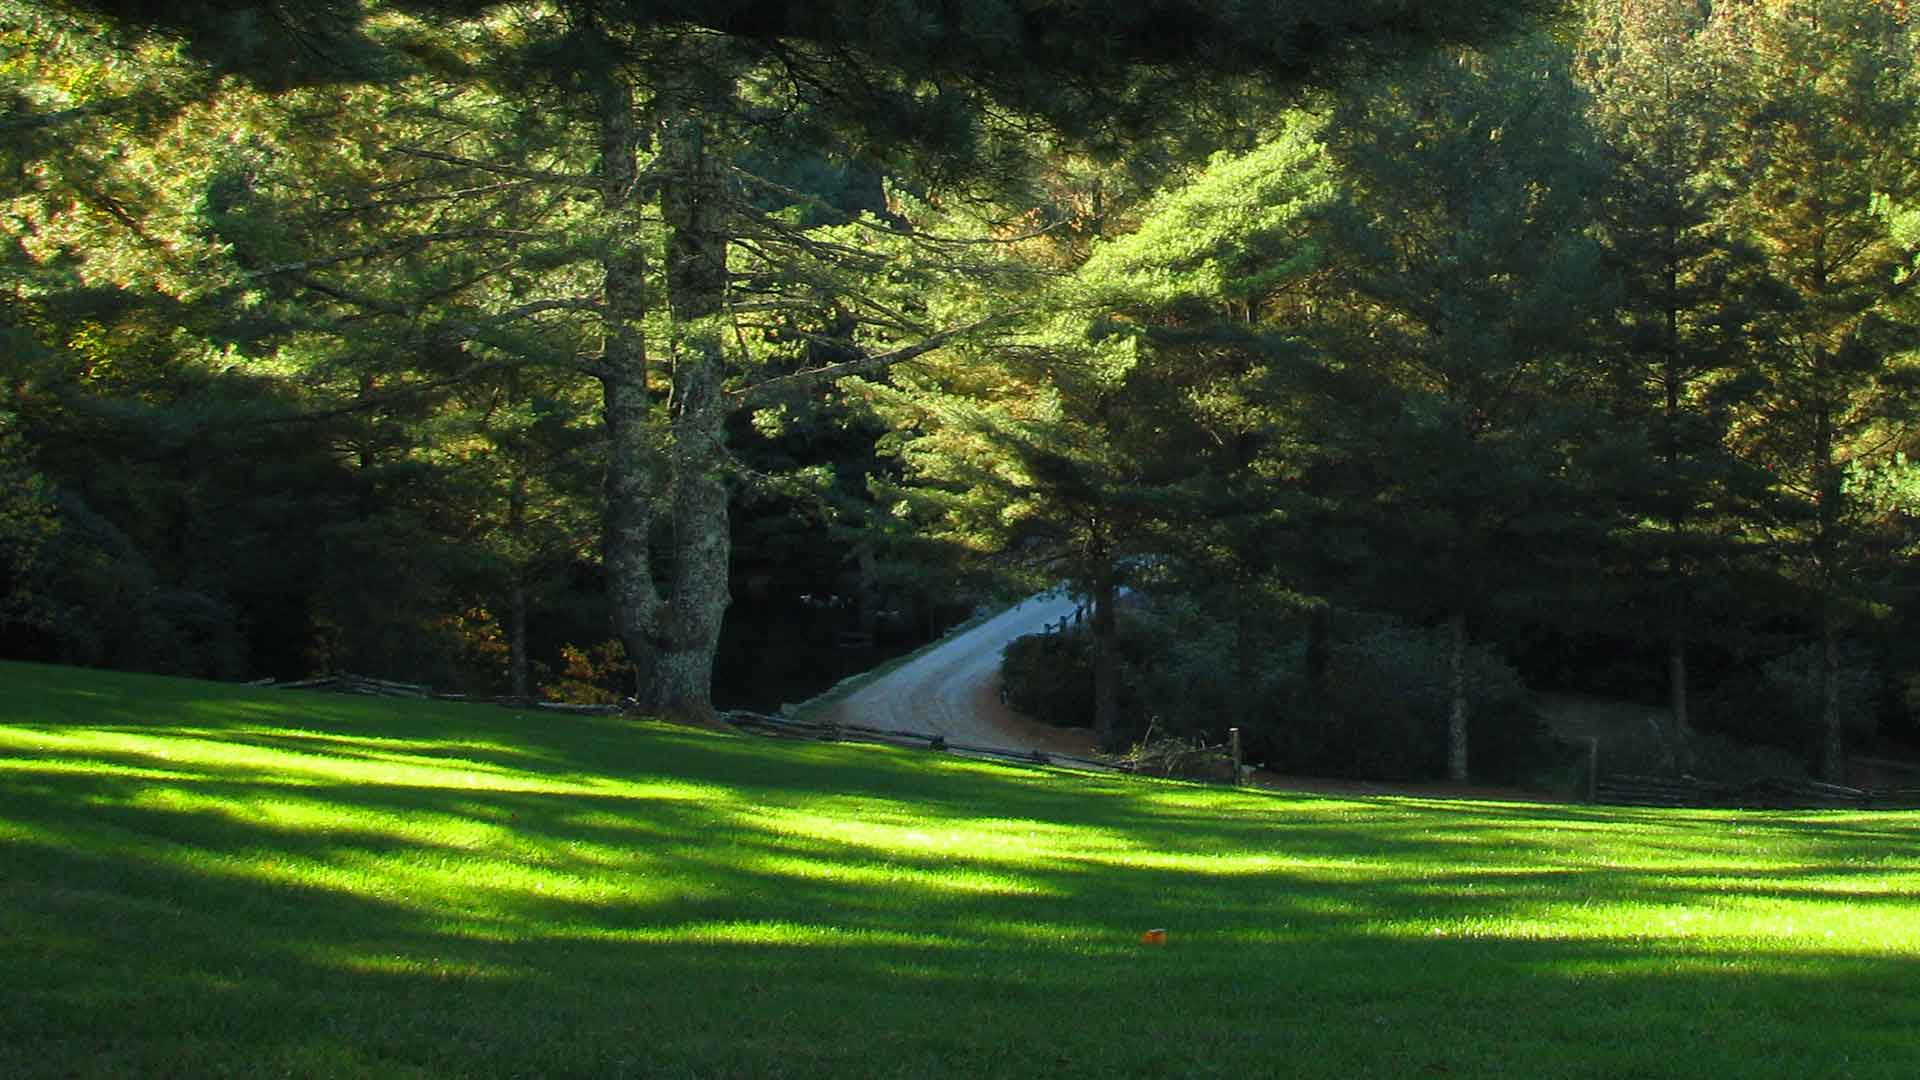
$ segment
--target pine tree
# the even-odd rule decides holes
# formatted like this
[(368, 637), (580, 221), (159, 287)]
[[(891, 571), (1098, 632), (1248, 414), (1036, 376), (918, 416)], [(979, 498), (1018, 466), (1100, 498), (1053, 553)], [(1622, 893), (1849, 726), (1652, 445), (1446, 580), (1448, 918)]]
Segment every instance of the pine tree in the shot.
[(1713, 630), (1711, 568), (1739, 558), (1727, 515), (1751, 501), (1749, 478), (1728, 455), (1723, 438), (1741, 397), (1749, 388), (1745, 327), (1766, 290), (1759, 278), (1758, 254), (1731, 231), (1726, 214), (1741, 187), (1728, 159), (1731, 112), (1724, 88), (1742, 57), (1724, 49), (1724, 36), (1709, 33), (1707, 11), (1692, 0), (1598, 0), (1589, 4), (1577, 72), (1592, 95), (1588, 115), (1602, 141), (1611, 172), (1601, 222), (1611, 265), (1624, 286), (1611, 346), (1617, 351), (1610, 402), (1617, 417), (1644, 423), (1652, 458), (1633, 469), (1631, 498), (1643, 508), (1640, 523), (1622, 538), (1627, 562), (1645, 581), (1629, 611), (1650, 600), (1665, 638), (1676, 766), (1686, 767), (1691, 732), (1687, 668), (1688, 641)]
[(1073, 267), (1053, 278), (1018, 334), (938, 371), (896, 374), (892, 390), (870, 389), (907, 433), (901, 449), (914, 485), (902, 493), (933, 533), (982, 553), (1037, 559), (1091, 597), (1095, 731), (1109, 750), (1121, 743), (1116, 606), (1119, 584), (1136, 571), (1225, 573), (1227, 602), (1240, 612), (1241, 659), (1252, 663), (1251, 616), (1282, 558), (1263, 544), (1282, 533), (1275, 506), (1286, 465), (1281, 447), (1295, 399), (1286, 398), (1289, 374), (1308, 355), (1286, 313), (1319, 261), (1305, 223), (1329, 194), (1311, 124), (1301, 119), (1267, 144), (1245, 155), (1223, 155), (1186, 182), (1136, 207), (1109, 206), (1113, 219), (1138, 219), (1134, 232), (1081, 245), (1069, 241), (1040, 253), (1042, 264)]
[(1804, 3), (1731, 6), (1715, 10), (1715, 30), (1749, 58), (1728, 90), (1734, 104), (1730, 154), (1744, 189), (1729, 210), (1730, 225), (1761, 251), (1774, 299), (1749, 325), (1763, 386), (1731, 436), (1736, 451), (1775, 476), (1768, 515), (1755, 524), (1788, 562), (1807, 595), (1823, 656), (1820, 770), (1831, 781), (1841, 778), (1845, 756), (1838, 673), (1841, 635), (1874, 601), (1859, 591), (1894, 509), (1880, 496), (1906, 488), (1901, 446), (1912, 421), (1914, 324), (1909, 304), (1920, 249), (1894, 226), (1893, 212), (1920, 199), (1920, 74), (1914, 61), (1915, 27), (1903, 8), (1868, 0), (1810, 0)]
[(1219, 155), (1205, 171), (1142, 208), (1137, 231), (1097, 248), (1078, 272), (1071, 308), (1081, 315), (1089, 342), (1125, 342), (1130, 348), (1128, 430), (1144, 429), (1163, 476), (1150, 493), (1148, 549), (1155, 553), (1156, 577), (1216, 607), (1232, 630), (1234, 695), (1248, 714), (1262, 708), (1256, 687), (1261, 650), (1278, 616), (1306, 604), (1314, 541), (1297, 521), (1307, 454), (1300, 417), (1314, 408), (1309, 312), (1326, 269), (1313, 225), (1333, 192), (1315, 122), (1296, 113), (1265, 143), (1244, 155)]
[(1594, 371), (1586, 343), (1612, 301), (1598, 250), (1587, 233), (1596, 191), (1592, 151), (1575, 123), (1582, 104), (1555, 49), (1538, 46), (1495, 53), (1445, 55), (1401, 73), (1346, 101), (1328, 127), (1329, 151), (1344, 198), (1326, 227), (1337, 290), (1329, 302), (1329, 370), (1335, 390), (1317, 419), (1327, 474), (1340, 477), (1335, 517), (1363, 538), (1369, 555), (1352, 563), (1353, 585), (1369, 604), (1445, 622), (1453, 641), (1447, 771), (1455, 782), (1468, 779), (1465, 665), (1472, 619), (1517, 607), (1564, 584), (1564, 569), (1611, 524), (1611, 506), (1582, 492), (1585, 455), (1605, 444), (1591, 402)]
[(1128, 406), (1124, 367), (1038, 339), (931, 372), (898, 372), (889, 385), (869, 384), (864, 392), (900, 432), (899, 451), (909, 484), (896, 490), (899, 510), (933, 539), (981, 558), (1008, 557), (1020, 562), (1014, 575), (1031, 587), (1063, 581), (1090, 600), (1094, 661), (1094, 732), (1102, 749), (1121, 750), (1124, 737), (1119, 718), (1116, 608), (1126, 556), (1138, 552), (1147, 517), (1142, 494), (1152, 483), (1139, 443), (1114, 437)]

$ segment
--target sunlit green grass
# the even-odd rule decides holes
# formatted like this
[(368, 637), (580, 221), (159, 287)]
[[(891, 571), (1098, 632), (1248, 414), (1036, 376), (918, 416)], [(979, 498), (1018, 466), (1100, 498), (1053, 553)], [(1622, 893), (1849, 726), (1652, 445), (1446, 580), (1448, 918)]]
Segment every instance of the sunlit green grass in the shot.
[[(753, 740), (651, 725), (439, 704), (381, 701), (0, 663), (0, 1075), (1352, 1076), (1809, 1077), (1920, 1076), (1920, 815), (1667, 812), (1392, 799), (1350, 801), (1057, 774), (878, 748)], [(1168, 928), (1166, 947), (1140, 944), (1150, 927)]]

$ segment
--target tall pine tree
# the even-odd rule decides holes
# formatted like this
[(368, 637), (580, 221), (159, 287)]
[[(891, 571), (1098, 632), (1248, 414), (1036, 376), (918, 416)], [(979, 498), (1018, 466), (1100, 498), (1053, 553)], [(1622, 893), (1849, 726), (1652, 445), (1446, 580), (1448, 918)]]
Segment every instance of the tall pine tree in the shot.
[(1457, 782), (1469, 778), (1466, 664), (1472, 620), (1516, 608), (1566, 583), (1567, 569), (1610, 523), (1611, 505), (1584, 488), (1583, 451), (1599, 446), (1590, 333), (1612, 304), (1611, 291), (1588, 229), (1597, 192), (1594, 153), (1578, 123), (1582, 102), (1556, 49), (1537, 43), (1497, 53), (1446, 54), (1396, 74), (1346, 101), (1329, 126), (1328, 145), (1343, 198), (1326, 230), (1337, 290), (1328, 304), (1328, 364), (1343, 386), (1319, 415), (1318, 437), (1342, 486), (1336, 514), (1352, 530), (1359, 512), (1368, 553), (1352, 563), (1351, 586), (1368, 604), (1446, 623), (1451, 637), (1451, 711), (1445, 720), (1447, 775)]
[(1820, 652), (1820, 772), (1840, 780), (1846, 760), (1839, 680), (1841, 637), (1873, 605), (1871, 563), (1887, 552), (1885, 531), (1894, 507), (1881, 496), (1907, 488), (1901, 454), (1913, 416), (1916, 326), (1908, 299), (1915, 286), (1920, 249), (1895, 227), (1895, 211), (1920, 203), (1920, 76), (1915, 59), (1915, 24), (1903, 6), (1868, 0), (1807, 0), (1803, 3), (1728, 6), (1716, 9), (1714, 31), (1750, 58), (1731, 81), (1730, 153), (1744, 189), (1729, 210), (1730, 225), (1760, 250), (1776, 300), (1752, 319), (1749, 336), (1764, 386), (1731, 437), (1738, 453), (1774, 475), (1768, 514), (1755, 523), (1803, 589)]
[(1618, 418), (1644, 425), (1650, 458), (1631, 463), (1630, 498), (1642, 509), (1621, 539), (1632, 580), (1625, 632), (1637, 637), (1649, 609), (1665, 642), (1675, 765), (1686, 767), (1691, 733), (1687, 645), (1715, 628), (1715, 569), (1739, 557), (1729, 516), (1752, 505), (1751, 478), (1727, 452), (1724, 435), (1744, 394), (1749, 390), (1746, 326), (1767, 293), (1756, 251), (1731, 229), (1727, 211), (1742, 186), (1729, 158), (1731, 110), (1724, 88), (1745, 57), (1709, 29), (1708, 10), (1692, 0), (1597, 0), (1589, 4), (1576, 70), (1592, 96), (1588, 114), (1602, 143), (1610, 171), (1600, 220), (1610, 266), (1623, 285), (1618, 319), (1613, 324), (1610, 405)]

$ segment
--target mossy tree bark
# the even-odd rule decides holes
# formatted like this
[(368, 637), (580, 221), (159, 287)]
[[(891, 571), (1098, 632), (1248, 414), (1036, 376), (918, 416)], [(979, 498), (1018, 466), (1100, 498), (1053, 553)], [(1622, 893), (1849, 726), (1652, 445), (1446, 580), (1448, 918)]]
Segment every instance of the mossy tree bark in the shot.
[(602, 344), (600, 357), (588, 368), (602, 383), (603, 417), (607, 435), (603, 555), (612, 620), (635, 671), (635, 698), (644, 703), (653, 700), (661, 652), (661, 600), (654, 581), (651, 544), (655, 499), (661, 471), (653, 424), (647, 345), (643, 329), (647, 299), (647, 260), (637, 229), (625, 227), (637, 222), (640, 210), (638, 143), (632, 88), (615, 70), (606, 67), (594, 73), (599, 147), (597, 170), (600, 204), (608, 224), (601, 262)]
[(712, 718), (712, 673), (723, 616), (729, 603), (728, 572), (730, 545), (727, 484), (724, 477), (727, 403), (721, 392), (724, 357), (719, 330), (726, 303), (728, 222), (720, 164), (708, 150), (707, 133), (696, 114), (672, 119), (662, 134), (660, 209), (669, 229), (667, 264), (668, 301), (676, 324), (687, 337), (677, 344), (673, 365), (669, 459), (672, 466), (672, 583), (662, 622), (662, 649), (652, 707), (691, 720)]

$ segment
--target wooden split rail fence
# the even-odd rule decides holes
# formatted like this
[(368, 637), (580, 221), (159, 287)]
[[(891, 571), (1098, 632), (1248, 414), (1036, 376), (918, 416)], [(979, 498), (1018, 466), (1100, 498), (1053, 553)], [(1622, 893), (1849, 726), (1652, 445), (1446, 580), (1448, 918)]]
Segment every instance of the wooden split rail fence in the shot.
[(495, 704), (512, 707), (535, 708), (545, 711), (589, 715), (615, 715), (624, 711), (621, 705), (580, 705), (506, 696), (492, 697), (435, 691), (428, 686), (343, 673), (290, 682), (260, 680), (250, 684), (264, 688), (288, 690), (305, 689), (352, 694)]
[(1683, 808), (1814, 809), (1920, 809), (1920, 788), (1860, 789), (1808, 780), (1765, 779), (1743, 784), (1722, 783), (1690, 777), (1660, 777), (1616, 774), (1599, 776), (1595, 785), (1594, 802), (1607, 805)]
[(722, 713), (722, 719), (738, 728), (791, 738), (809, 738), (824, 741), (861, 741), (957, 753), (968, 756), (1022, 763), (1058, 766), (1098, 771), (1118, 771), (1114, 764), (1079, 756), (1035, 750), (1027, 751), (950, 742), (940, 734), (852, 725), (818, 723), (743, 711)]

